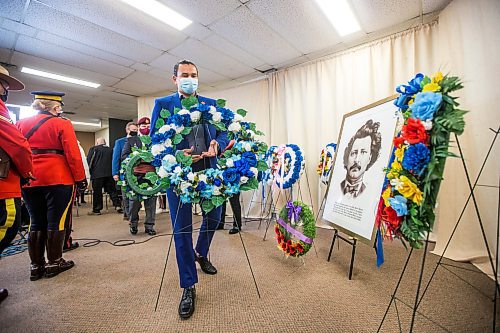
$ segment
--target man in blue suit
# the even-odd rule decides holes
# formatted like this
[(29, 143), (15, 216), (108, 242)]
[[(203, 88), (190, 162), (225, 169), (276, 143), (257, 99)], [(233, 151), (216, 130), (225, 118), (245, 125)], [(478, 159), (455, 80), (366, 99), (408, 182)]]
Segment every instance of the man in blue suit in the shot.
[[(126, 132), (127, 136), (117, 139), (115, 142), (113, 150), (112, 167), (112, 172), (113, 178), (117, 183), (120, 179), (120, 171), (122, 159), (121, 158), (122, 151), (127, 139), (130, 135), (130, 132), (133, 131), (137, 132), (139, 127), (133, 122), (129, 122), (126, 126)], [(122, 202), (124, 217), (123, 215), (123, 220), (128, 221), (129, 207), (129, 202), (123, 189), (121, 190), (122, 196)]]
[[(179, 197), (170, 187), (167, 192), (170, 209), (170, 213), (173, 227), (177, 261), (180, 278), (180, 286), (184, 289), (179, 308), (179, 314), (182, 319), (187, 319), (193, 314), (195, 307), (195, 285), (198, 281), (197, 272), (195, 262), (199, 264), (203, 272), (213, 275), (217, 273), (216, 269), (207, 258), (210, 244), (221, 217), (221, 210), (220, 206), (207, 213), (203, 213), (203, 220), (196, 245), (193, 250), (192, 231), (192, 205), (182, 203)], [(219, 132), (212, 124), (204, 123), (192, 127), (191, 133), (184, 138), (176, 147), (179, 150), (183, 150), (185, 154), (191, 155), (193, 159), (192, 167), (194, 172), (204, 170), (208, 168), (217, 168), (217, 156), (228, 145), (227, 132)], [(156, 100), (151, 119), (151, 136), (156, 132), (155, 125), (162, 109), (168, 110), (173, 114), (174, 108), (182, 108), (181, 100), (195, 95), (200, 103), (216, 106), (215, 100), (199, 96), (196, 92), (198, 85), (198, 72), (195, 64), (186, 60), (178, 62), (174, 67), (173, 81), (178, 91), (171, 95)]]

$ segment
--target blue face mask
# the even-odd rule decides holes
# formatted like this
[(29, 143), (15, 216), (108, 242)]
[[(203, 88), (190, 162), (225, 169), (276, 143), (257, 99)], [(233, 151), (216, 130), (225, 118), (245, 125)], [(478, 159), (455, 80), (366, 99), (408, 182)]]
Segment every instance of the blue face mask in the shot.
[(179, 81), (179, 86), (181, 91), (185, 93), (190, 95), (194, 93), (197, 90), (198, 86), (198, 79), (192, 78), (180, 78)]

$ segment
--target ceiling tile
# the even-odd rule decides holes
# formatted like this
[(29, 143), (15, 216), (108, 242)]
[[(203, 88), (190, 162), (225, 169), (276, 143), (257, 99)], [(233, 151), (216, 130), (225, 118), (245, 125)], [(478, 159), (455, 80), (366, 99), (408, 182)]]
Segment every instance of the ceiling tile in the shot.
[(147, 62), (159, 56), (161, 51), (132, 39), (119, 34), (79, 18), (53, 9), (38, 2), (31, 2), (25, 19), (25, 23), (39, 29), (47, 31), (59, 36), (78, 41), (84, 44), (119, 55), (126, 55), (126, 57), (139, 62)]
[(14, 45), (16, 38), (16, 33), (4, 29), (0, 29), (0, 48), (11, 49), (15, 46)]
[(284, 38), (297, 49), (303, 53), (309, 53), (323, 48), (327, 45), (334, 44), (340, 41), (340, 37), (315, 2), (310, 0), (276, 0), (272, 1), (262, 0), (254, 0), (247, 5), (249, 9), (281, 36)]
[(425, 14), (430, 13), (444, 9), (452, 0), (423, 0), (423, 13)]
[(223, 17), (231, 12), (242, 4), (236, 0), (185, 0), (181, 1), (175, 0), (161, 0), (159, 1), (193, 21), (198, 22), (203, 25), (208, 25), (217, 20)]
[(69, 49), (105, 60), (107, 60), (119, 65), (128, 66), (132, 65), (134, 61), (121, 56), (88, 46), (84, 44), (62, 37), (55, 35), (45, 31), (40, 31), (36, 36), (36, 38)]
[(210, 28), (214, 31), (246, 51), (253, 55), (263, 59), (267, 63), (272, 65), (283, 62), (301, 55), (301, 53), (295, 49), (284, 39), (265, 24), (247, 8), (242, 6), (234, 12), (211, 25)]
[(149, 85), (145, 84), (142, 82), (138, 82), (128, 79), (124, 79), (119, 82), (113, 85), (113, 87), (134, 92), (135, 95), (148, 94), (149, 94), (158, 90), (160, 90), (158, 88), (153, 85)]
[(38, 30), (34, 28), (25, 24), (20, 23), (9, 19), (4, 19), (2, 23), (2, 28), (32, 37), (34, 37), (37, 31)]
[(0, 16), (1, 17), (5, 17), (11, 19), (11, 20), (20, 21), (23, 11), (24, 6), (26, 2), (26, 0), (8, 0), (6, 1), (2, 1), (1, 5)]
[(120, 1), (84, 0), (40, 0), (44, 3), (57, 10), (82, 19), (115, 32), (132, 39), (154, 47), (161, 50), (167, 50), (174, 47), (187, 37), (179, 31)]
[(150, 62), (149, 63), (150, 66), (162, 69), (171, 73), (173, 72), (173, 68), (176, 63), (183, 59), (168, 53), (163, 53), (162, 55)]
[(255, 68), (260, 66), (265, 65), (265, 61), (264, 61), (258, 57), (255, 57), (224, 38), (217, 34), (213, 34), (204, 40), (204, 43), (226, 54), (227, 54), (250, 67)]
[(171, 84), (171, 80), (169, 76), (164, 75), (161, 73), (156, 73), (137, 71), (127, 77), (127, 80), (130, 80), (150, 86), (155, 87), (156, 90), (160, 90)]
[(134, 72), (133, 69), (112, 63), (101, 59), (86, 55), (42, 41), (22, 35), (20, 35), (17, 42), (16, 47), (17, 51), (29, 54), (53, 61), (103, 74), (114, 77), (123, 78)]
[(221, 74), (229, 78), (233, 78), (248, 74), (252, 72), (253, 68), (249, 67), (201, 42), (190, 38), (174, 49), (170, 50), (170, 53), (179, 57), (180, 58), (188, 58), (196, 64), (203, 67), (208, 68), (213, 71)]

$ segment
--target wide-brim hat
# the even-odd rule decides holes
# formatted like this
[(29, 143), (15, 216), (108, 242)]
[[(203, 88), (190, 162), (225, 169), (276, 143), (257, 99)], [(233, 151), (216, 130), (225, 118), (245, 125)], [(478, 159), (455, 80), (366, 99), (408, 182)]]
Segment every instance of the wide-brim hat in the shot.
[(60, 102), (64, 107), (64, 104), (62, 100), (62, 98), (65, 94), (64, 92), (46, 91), (34, 91), (30, 94), (34, 95), (34, 99), (42, 99), (55, 101)]
[(11, 76), (10, 75), (7, 69), (6, 69), (2, 66), (0, 66), (0, 79), (1, 79), (7, 82), (9, 86), (9, 91), (19, 91), (24, 89), (25, 87), (23, 83), (17, 79)]

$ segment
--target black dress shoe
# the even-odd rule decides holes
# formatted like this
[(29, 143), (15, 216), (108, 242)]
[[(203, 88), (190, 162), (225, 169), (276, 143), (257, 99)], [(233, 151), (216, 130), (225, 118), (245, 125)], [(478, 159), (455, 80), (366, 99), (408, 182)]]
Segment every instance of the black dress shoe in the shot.
[(79, 247), (79, 243), (77, 242), (71, 242), (71, 243), (70, 247), (66, 247), (66, 243), (63, 248), (63, 253), (74, 250), (75, 249)]
[[(0, 303), (7, 298), (8, 294), (8, 293), (7, 289), (0, 289)], [(193, 308), (194, 310), (194, 307)]]
[(139, 228), (135, 227), (130, 226), (130, 232), (132, 235), (136, 235), (138, 233), (138, 229)]
[(211, 275), (215, 275), (217, 272), (217, 270), (216, 269), (206, 257), (200, 256), (195, 255), (195, 259), (199, 264), (202, 271), (207, 274)]
[(192, 287), (184, 289), (181, 300), (179, 306), (178, 312), (181, 319), (187, 319), (191, 317), (195, 309), (195, 305), (196, 291), (194, 286), (192, 286)]
[(233, 227), (233, 228), (229, 230), (229, 234), (235, 234), (240, 232), (240, 229), (236, 227)]
[(153, 236), (157, 234), (155, 230), (152, 228), (151, 229), (147, 229), (146, 228), (145, 233), (151, 236)]

